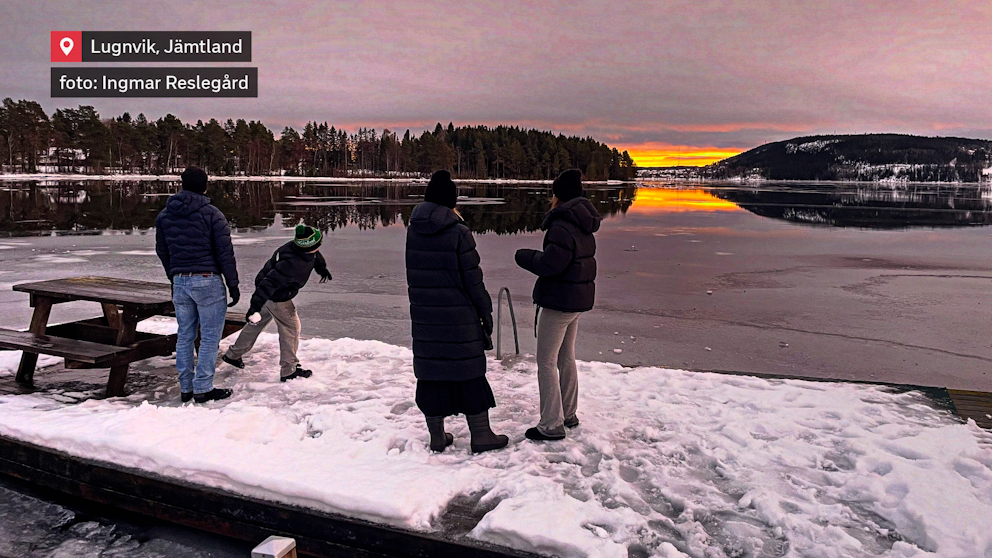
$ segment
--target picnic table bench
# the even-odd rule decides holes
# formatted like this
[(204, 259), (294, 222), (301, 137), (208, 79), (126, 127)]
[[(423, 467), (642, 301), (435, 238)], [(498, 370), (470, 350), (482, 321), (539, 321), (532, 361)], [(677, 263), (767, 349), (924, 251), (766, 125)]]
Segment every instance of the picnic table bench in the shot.
[[(0, 328), (0, 348), (24, 351), (15, 377), (18, 383), (31, 387), (39, 353), (65, 357), (66, 368), (110, 368), (107, 389), (107, 396), (123, 396), (130, 363), (152, 357), (171, 355), (175, 349), (177, 336), (138, 332), (135, 328), (140, 321), (157, 315), (174, 316), (170, 284), (101, 277), (73, 277), (63, 279), (17, 284), (12, 290), (28, 293), (34, 311), (28, 332)], [(48, 322), (53, 305), (73, 301), (92, 301), (102, 305), (103, 316), (50, 326)], [(245, 323), (244, 317), (230, 312), (224, 328), (224, 337), (241, 329)]]

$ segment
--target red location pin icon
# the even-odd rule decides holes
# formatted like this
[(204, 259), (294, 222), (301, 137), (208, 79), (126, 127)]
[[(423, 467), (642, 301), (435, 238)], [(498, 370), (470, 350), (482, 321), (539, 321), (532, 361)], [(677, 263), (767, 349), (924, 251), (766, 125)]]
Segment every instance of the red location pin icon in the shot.
[(51, 62), (81, 62), (83, 48), (81, 31), (51, 31)]

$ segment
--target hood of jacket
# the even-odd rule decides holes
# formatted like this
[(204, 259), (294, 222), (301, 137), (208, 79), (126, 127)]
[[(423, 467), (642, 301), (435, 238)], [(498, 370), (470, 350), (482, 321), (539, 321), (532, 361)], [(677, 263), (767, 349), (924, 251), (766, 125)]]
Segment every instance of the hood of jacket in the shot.
[(409, 228), (419, 234), (424, 234), (429, 235), (436, 234), (449, 227), (462, 222), (462, 219), (450, 208), (431, 202), (423, 202), (415, 207), (410, 218)]
[(210, 199), (205, 195), (185, 190), (182, 190), (169, 198), (167, 202), (166, 207), (170, 213), (182, 216), (187, 216), (199, 210), (210, 203)]
[(594, 233), (599, 230), (602, 219), (602, 217), (589, 200), (584, 197), (578, 197), (564, 203), (553, 209), (546, 215), (541, 227), (542, 230), (547, 230), (555, 220), (562, 219), (570, 222), (574, 224), (583, 232), (589, 234)]

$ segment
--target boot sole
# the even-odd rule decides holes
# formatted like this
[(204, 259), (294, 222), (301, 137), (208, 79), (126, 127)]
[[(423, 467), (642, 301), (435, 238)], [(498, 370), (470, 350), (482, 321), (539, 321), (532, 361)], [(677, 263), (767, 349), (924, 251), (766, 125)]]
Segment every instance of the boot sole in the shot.
[(508, 439), (501, 443), (495, 444), (481, 445), (479, 446), (475, 445), (471, 445), (471, 449), (473, 453), (482, 453), (487, 451), (491, 451), (501, 449), (507, 447), (509, 443)]

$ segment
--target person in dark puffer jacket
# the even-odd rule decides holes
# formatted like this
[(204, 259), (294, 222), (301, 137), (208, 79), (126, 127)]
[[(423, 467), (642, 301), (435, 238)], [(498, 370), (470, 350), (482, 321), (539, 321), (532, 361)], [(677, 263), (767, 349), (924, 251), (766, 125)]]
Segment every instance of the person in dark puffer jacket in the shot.
[(453, 442), (453, 436), (444, 431), (444, 417), (461, 413), (465, 413), (471, 434), (471, 448), (474, 453), (506, 447), (508, 440), (506, 436), (494, 434), (489, 425), (488, 411), (495, 406), (495, 397), (485, 376), (487, 365), (485, 350), (492, 347), (490, 339), (493, 327), (491, 298), (485, 287), (475, 242), (470, 230), (456, 212), (457, 190), (447, 171), (437, 171), (432, 175), (425, 194), (425, 201), (413, 209), (407, 232), (405, 259), (412, 326), (414, 370), (417, 380), (416, 403), (425, 415), (430, 437), (430, 449), (439, 453)]
[(554, 182), (552, 206), (541, 227), (546, 232), (542, 251), (522, 249), (515, 253), (516, 264), (538, 276), (533, 293), (534, 303), (538, 306), (539, 316), (537, 327), (537, 356), (541, 419), (538, 425), (527, 430), (526, 437), (533, 440), (557, 440), (565, 438), (565, 427), (577, 427), (579, 422), (576, 414), (578, 398), (577, 371), (574, 354), (578, 323), (581, 314), (592, 309), (595, 301), (596, 245), (593, 234), (599, 229), (602, 218), (590, 201), (582, 196), (581, 173), (577, 168), (563, 172)]
[(255, 277), (255, 288), (247, 314), (248, 322), (242, 330), (237, 340), (222, 357), (225, 362), (240, 369), (244, 368), (243, 355), (251, 350), (258, 336), (272, 320), (276, 321), (280, 346), (280, 380), (285, 381), (300, 377), (305, 378), (312, 376), (312, 371), (302, 368), (297, 357), (300, 332), (300, 322), (293, 300), (315, 270), (321, 278), (321, 283), (331, 279), (324, 258), (318, 250), (322, 242), (322, 236), (320, 230), (301, 224), (295, 228), (295, 238), (277, 249)]
[[(207, 175), (203, 170), (191, 166), (182, 173), (182, 190), (169, 198), (156, 220), (156, 252), (173, 286), (173, 301), (179, 326), (176, 350), (176, 362), (183, 403), (193, 399), (199, 403), (227, 398), (233, 391), (213, 387), (215, 361), (226, 318), (226, 308), (235, 305), (240, 298), (238, 275), (229, 226), (225, 217), (206, 197)], [(199, 328), (200, 344), (194, 374), (194, 345)], [(222, 274), (233, 301), (228, 305)]]

